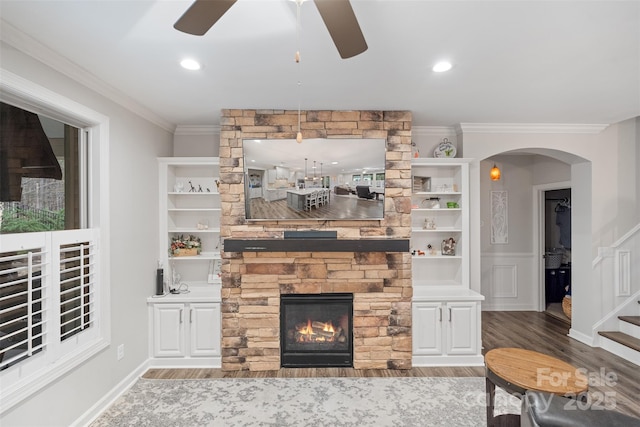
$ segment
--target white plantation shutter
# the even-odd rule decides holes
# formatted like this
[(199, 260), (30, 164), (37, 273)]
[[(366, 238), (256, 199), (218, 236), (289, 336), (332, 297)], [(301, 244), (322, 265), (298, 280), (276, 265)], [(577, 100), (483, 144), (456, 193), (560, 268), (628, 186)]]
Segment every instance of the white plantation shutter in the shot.
[(4, 369), (41, 351), (45, 348), (47, 342), (44, 338), (45, 324), (47, 318), (45, 298), (48, 293), (46, 287), (47, 278), (43, 276), (46, 252), (44, 247), (31, 247), (26, 249), (0, 253), (0, 369)]
[(37, 382), (37, 373), (45, 372), (61, 361), (65, 361), (64, 369), (68, 369), (71, 365), (65, 362), (77, 357), (81, 360), (107, 345), (100, 327), (100, 306), (102, 302), (99, 283), (99, 256), (98, 243), (99, 229), (81, 229), (50, 232), (2, 235), (0, 242), (0, 382), (2, 386), (1, 413), (6, 404), (29, 394), (31, 390), (31, 380)]
[(59, 252), (60, 268), (60, 339), (64, 340), (92, 326), (95, 312), (95, 268), (94, 245), (87, 241), (60, 246)]

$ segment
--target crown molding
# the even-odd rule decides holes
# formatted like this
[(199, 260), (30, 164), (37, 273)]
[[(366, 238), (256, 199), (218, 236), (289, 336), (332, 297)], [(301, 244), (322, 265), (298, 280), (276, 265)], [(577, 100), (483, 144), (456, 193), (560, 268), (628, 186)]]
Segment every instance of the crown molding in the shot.
[(412, 126), (412, 135), (419, 136), (454, 136), (456, 135), (456, 131), (455, 127), (441, 126)]
[(457, 127), (460, 133), (496, 133), (539, 134), (543, 133), (547, 134), (551, 133), (562, 134), (598, 134), (608, 127), (608, 124), (575, 124), (531, 123), (460, 123)]
[(119, 90), (107, 84), (102, 80), (50, 48), (3, 20), (0, 20), (0, 40), (82, 85), (92, 90), (165, 130), (172, 133), (175, 129), (175, 125), (162, 118), (137, 102)]
[(175, 130), (174, 135), (212, 135), (219, 134), (221, 127), (217, 125), (178, 125)]

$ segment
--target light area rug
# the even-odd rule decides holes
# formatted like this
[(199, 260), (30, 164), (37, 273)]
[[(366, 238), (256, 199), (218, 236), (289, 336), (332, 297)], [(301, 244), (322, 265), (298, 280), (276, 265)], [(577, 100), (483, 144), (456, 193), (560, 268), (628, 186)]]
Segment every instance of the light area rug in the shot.
[[(485, 379), (477, 377), (437, 377), (379, 378), (288, 378), (177, 380), (156, 380), (140, 379), (91, 424), (92, 427), (137, 426), (171, 427), (212, 426), (294, 426), (298, 427), (405, 426), (486, 426)], [(496, 413), (519, 413), (519, 400), (496, 388)]]

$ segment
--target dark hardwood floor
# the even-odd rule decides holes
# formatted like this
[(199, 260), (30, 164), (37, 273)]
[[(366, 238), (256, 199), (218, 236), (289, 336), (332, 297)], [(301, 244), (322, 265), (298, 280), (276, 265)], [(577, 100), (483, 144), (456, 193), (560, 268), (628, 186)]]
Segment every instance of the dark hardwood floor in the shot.
[[(482, 312), (483, 353), (497, 347), (517, 347), (533, 350), (554, 356), (577, 367), (589, 381), (589, 392), (595, 402), (602, 397), (606, 398), (607, 407), (615, 406), (616, 410), (640, 418), (640, 370), (638, 366), (599, 348), (592, 348), (568, 337), (569, 324), (552, 316), (536, 312)], [(409, 370), (359, 370), (347, 368), (284, 368), (277, 371), (255, 372), (224, 372), (219, 369), (151, 369), (144, 374), (143, 378), (168, 379), (289, 377), (358, 377), (411, 376), (423, 377), (434, 376), (484, 376), (484, 367), (443, 367), (433, 368), (415, 367)]]

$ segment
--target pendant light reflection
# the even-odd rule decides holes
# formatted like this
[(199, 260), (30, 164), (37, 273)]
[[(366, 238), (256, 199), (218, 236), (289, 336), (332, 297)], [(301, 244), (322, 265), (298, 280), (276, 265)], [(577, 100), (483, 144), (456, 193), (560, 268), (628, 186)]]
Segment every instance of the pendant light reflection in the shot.
[(492, 181), (496, 181), (500, 180), (501, 176), (501, 172), (499, 168), (497, 167), (495, 163), (494, 163), (493, 167), (490, 171), (490, 178)]

